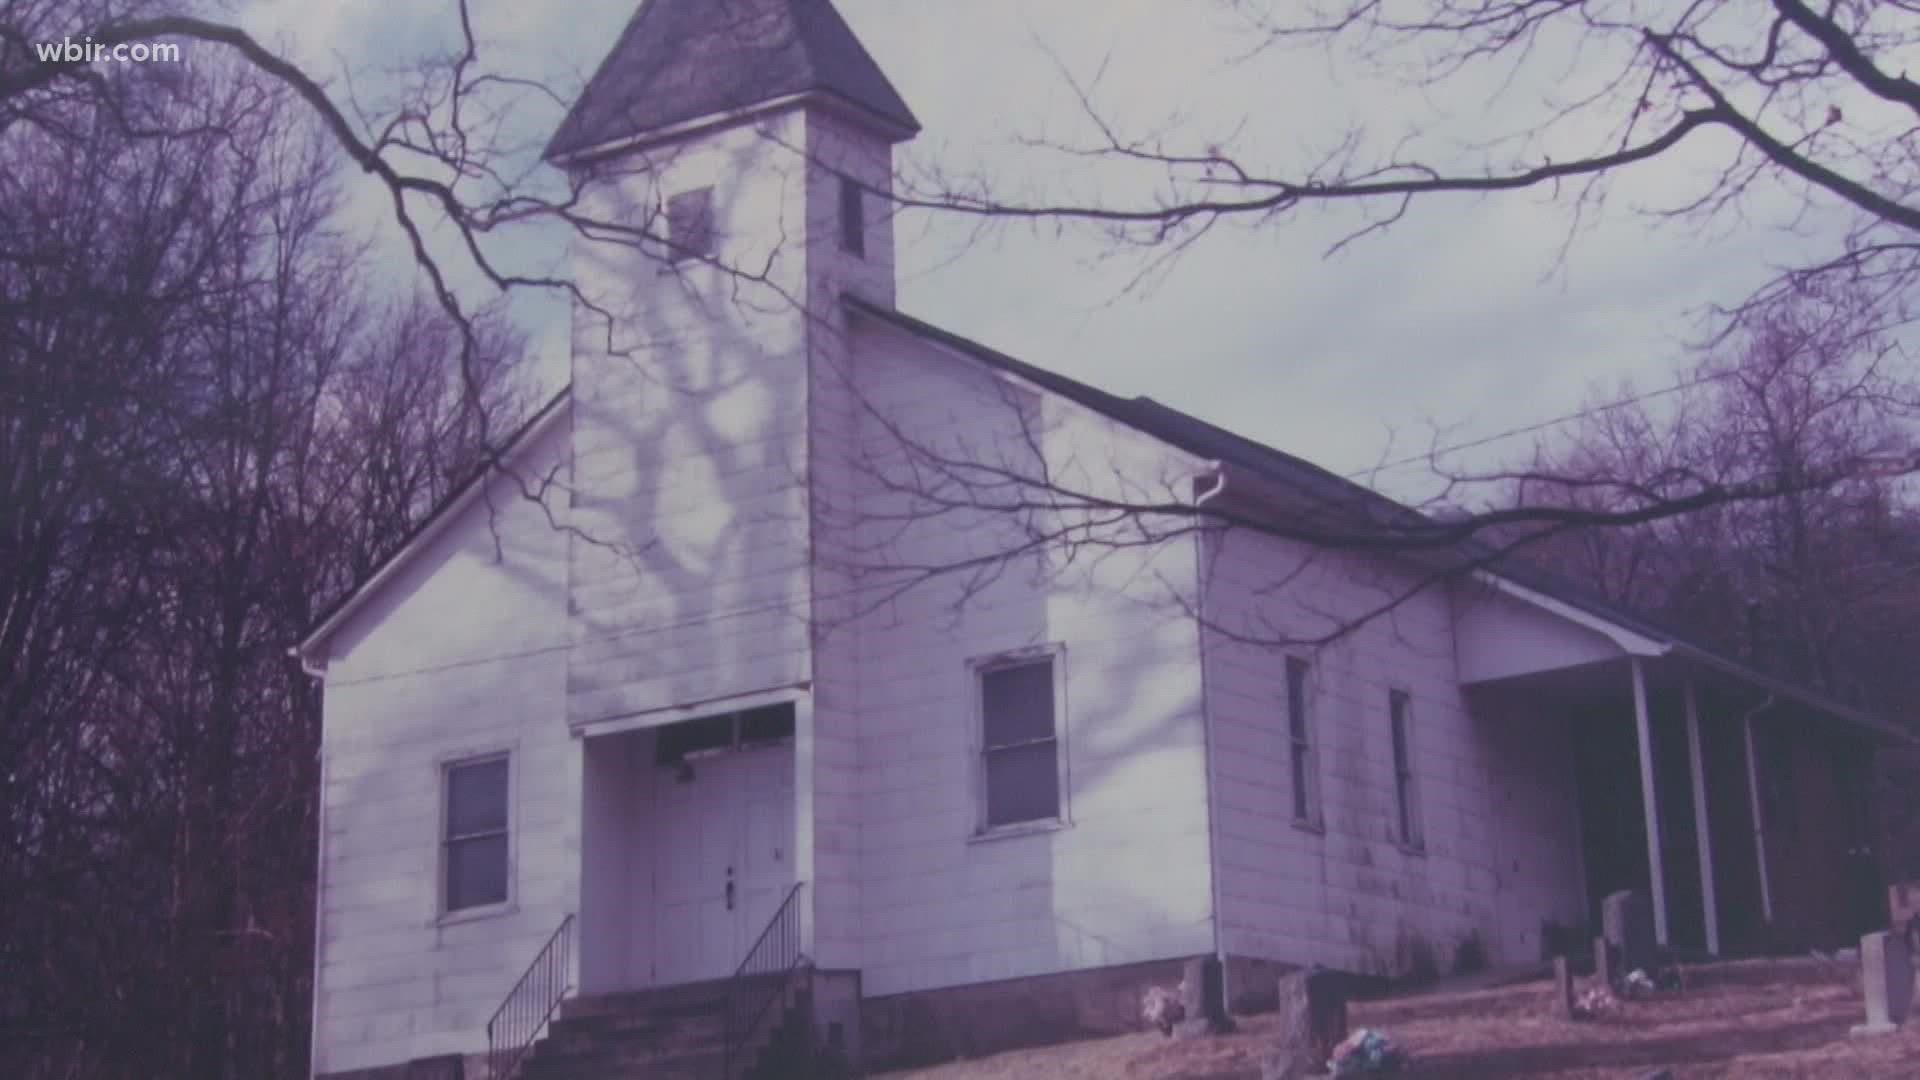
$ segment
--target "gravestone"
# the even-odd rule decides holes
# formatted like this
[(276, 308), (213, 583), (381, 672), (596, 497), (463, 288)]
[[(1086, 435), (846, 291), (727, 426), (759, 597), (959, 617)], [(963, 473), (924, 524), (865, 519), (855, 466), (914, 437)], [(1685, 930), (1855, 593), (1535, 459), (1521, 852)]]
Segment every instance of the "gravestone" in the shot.
[(1851, 1029), (1853, 1035), (1874, 1035), (1895, 1032), (1904, 1023), (1912, 1006), (1914, 987), (1914, 974), (1911, 958), (1903, 935), (1882, 931), (1862, 936), (1860, 951), (1866, 1012), (1866, 1022)]
[(1190, 958), (1186, 963), (1184, 976), (1180, 988), (1184, 1018), (1175, 1028), (1176, 1036), (1186, 1038), (1230, 1032), (1234, 1027), (1226, 1011), (1223, 971), (1219, 958), (1213, 956)]
[(1564, 956), (1554, 956), (1553, 961), (1553, 1010), (1556, 1017), (1563, 1020), (1571, 1020), (1576, 1018), (1572, 971), (1568, 958)]
[(1608, 895), (1602, 902), (1603, 937), (1612, 950), (1612, 958), (1619, 962), (1614, 974), (1620, 978), (1636, 969), (1645, 970), (1652, 968), (1655, 951), (1654, 928), (1650, 909), (1645, 899), (1632, 890), (1624, 890)]
[(1593, 942), (1595, 974), (1601, 985), (1610, 991), (1616, 990), (1618, 974), (1612, 947), (1604, 937), (1595, 937)]
[(1316, 969), (1287, 975), (1278, 979), (1277, 994), (1279, 1023), (1275, 1038), (1276, 1046), (1263, 1063), (1262, 1080), (1288, 1080), (1325, 1071), (1331, 1052), (1347, 1035), (1347, 1002), (1343, 977), (1334, 972)]

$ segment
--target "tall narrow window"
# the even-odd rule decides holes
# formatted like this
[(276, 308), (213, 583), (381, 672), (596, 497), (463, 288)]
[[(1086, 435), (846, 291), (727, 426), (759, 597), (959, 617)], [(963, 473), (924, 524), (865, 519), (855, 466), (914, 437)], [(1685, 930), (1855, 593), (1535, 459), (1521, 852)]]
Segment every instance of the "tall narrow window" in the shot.
[(1060, 780), (1054, 657), (983, 668), (980, 673), (980, 688), (984, 790), (984, 825), (989, 828), (1034, 821), (1061, 819)]
[(1314, 751), (1310, 705), (1310, 667), (1306, 660), (1290, 656), (1286, 662), (1288, 728), (1292, 782), (1294, 818), (1299, 822), (1318, 825), (1320, 812), (1315, 772)]
[(445, 770), (444, 907), (448, 913), (505, 902), (508, 898), (508, 804), (509, 762), (505, 756), (451, 765)]
[(1422, 849), (1424, 842), (1410, 744), (1410, 697), (1405, 691), (1394, 690), (1389, 693), (1389, 713), (1396, 800), (1398, 839), (1401, 844), (1412, 849)]
[(864, 257), (866, 253), (866, 224), (864, 214), (864, 193), (858, 182), (849, 177), (841, 176), (839, 182), (839, 192), (841, 243), (843, 250), (858, 257)]
[(714, 249), (714, 224), (711, 187), (703, 187), (669, 196), (666, 206), (666, 221), (670, 261), (675, 263), (710, 256)]

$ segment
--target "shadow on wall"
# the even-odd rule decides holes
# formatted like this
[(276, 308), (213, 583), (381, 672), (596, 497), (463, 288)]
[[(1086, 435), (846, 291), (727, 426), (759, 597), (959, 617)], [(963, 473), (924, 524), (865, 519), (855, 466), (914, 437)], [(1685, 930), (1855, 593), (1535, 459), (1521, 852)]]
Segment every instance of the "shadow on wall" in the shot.
[[(1196, 627), (1181, 605), (1164, 600), (1152, 586), (1156, 557), (1175, 580), (1192, 574), (1192, 540), (1064, 558), (1063, 550), (1033, 541), (1050, 533), (1050, 517), (991, 508), (1019, 496), (894, 483), (914, 457), (987, 461), (1000, 475), (1035, 476), (1040, 452), (1072, 452), (1096, 469), (1070, 419), (1044, 417), (1040, 401), (1007, 395), (993, 378), (889, 334), (875, 334), (861, 372), (862, 406), (881, 412), (861, 426), (868, 500), (852, 549), (867, 588), (882, 591), (902, 568), (937, 564), (953, 571), (915, 584), (857, 620), (868, 814), (862, 832), (868, 967), (864, 1038), (871, 1063), (926, 1062), (1139, 1027), (1139, 994), (1149, 979), (1178, 979), (1178, 959), (1212, 950)], [(1035, 732), (1011, 731), (1005, 750), (989, 748), (997, 721), (984, 715), (993, 674), (1025, 664), (1052, 668), (1054, 721), (1065, 726), (1050, 748), (1016, 746)], [(1066, 823), (1038, 821), (992, 830), (988, 806), (1003, 798), (1017, 809), (1009, 818), (1048, 818), (1056, 775)]]

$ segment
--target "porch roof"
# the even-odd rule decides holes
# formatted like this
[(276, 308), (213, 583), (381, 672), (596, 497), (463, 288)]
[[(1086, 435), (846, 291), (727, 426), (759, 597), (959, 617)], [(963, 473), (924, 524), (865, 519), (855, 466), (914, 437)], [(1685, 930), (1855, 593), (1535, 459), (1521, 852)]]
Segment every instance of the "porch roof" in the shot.
[(1462, 684), (1472, 686), (1536, 683), (1574, 685), (1584, 676), (1615, 673), (1623, 662), (1638, 659), (1679, 677), (1734, 685), (1839, 721), (1886, 741), (1915, 742), (1915, 736), (1893, 723), (1804, 686), (1768, 674), (1638, 619), (1614, 619), (1558, 595), (1521, 584), (1504, 575), (1481, 573), (1479, 592), (1456, 592), (1455, 633)]

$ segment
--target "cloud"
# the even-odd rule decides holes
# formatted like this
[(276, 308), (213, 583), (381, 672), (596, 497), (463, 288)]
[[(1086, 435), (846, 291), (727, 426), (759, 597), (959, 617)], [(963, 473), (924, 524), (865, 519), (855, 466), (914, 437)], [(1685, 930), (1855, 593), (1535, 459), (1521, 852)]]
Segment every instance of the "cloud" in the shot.
[[(1116, 392), (1146, 394), (1346, 472), (1365, 468), (1392, 452), (1423, 449), (1436, 424), (1463, 441), (1576, 409), (1593, 385), (1629, 375), (1650, 386), (1672, 378), (1689, 311), (1743, 294), (1767, 259), (1793, 256), (1800, 243), (1755, 229), (1708, 236), (1678, 233), (1627, 211), (1683, 185), (1694, 162), (1680, 160), (1639, 170), (1622, 187), (1627, 201), (1589, 223), (1560, 265), (1567, 210), (1536, 195), (1427, 201), (1391, 230), (1328, 260), (1323, 251), (1357, 221), (1346, 212), (1306, 213), (1257, 228), (1220, 228), (1151, 291), (1126, 292), (1140, 259), (1114, 254), (1096, 234), (1011, 226), (976, 244), (968, 221), (920, 218), (903, 229), (901, 305), (916, 314)], [(1439, 104), (1305, 53), (1229, 63), (1248, 43), (1211, 5), (1140, 0), (839, 0), (842, 11), (927, 127), (911, 154), (957, 172), (984, 171), (1019, 191), (1065, 182), (1093, 183), (1011, 136), (1091, 137), (1067, 78), (1089, 85), (1101, 107), (1130, 126), (1198, 144), (1232, 135), (1234, 152), (1281, 170), (1309, 161), (1355, 122), (1382, 133), (1456, 131)], [(452, 40), (446, 5), (258, 0), (245, 13), (250, 26), (289, 36), (298, 56), (331, 72), (340, 57), (361, 73), (383, 70)], [(475, 0), (484, 46), (518, 73), (572, 88), (598, 63), (636, 6), (632, 0), (568, 0), (564, 12), (522, 0)], [(1496, 104), (1483, 119), (1496, 129), (1503, 118)]]

